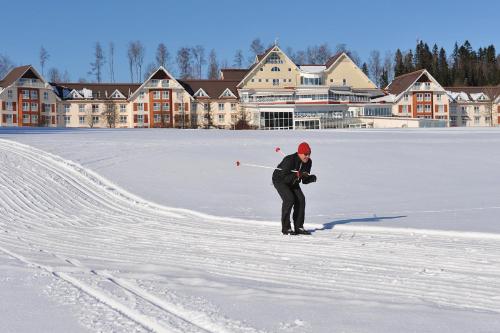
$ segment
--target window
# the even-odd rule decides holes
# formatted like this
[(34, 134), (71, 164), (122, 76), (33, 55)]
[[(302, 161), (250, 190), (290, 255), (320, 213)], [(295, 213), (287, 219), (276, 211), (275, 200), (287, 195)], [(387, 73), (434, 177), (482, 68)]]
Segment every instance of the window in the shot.
[(144, 99), (144, 94), (145, 96), (144, 92), (140, 92), (139, 97), (140, 100)]
[(121, 115), (120, 118), (120, 123), (123, 124), (127, 123), (127, 116), (125, 115)]
[(419, 93), (418, 95), (417, 93), (417, 101), (423, 101), (423, 94)]
[(144, 111), (144, 104), (142, 103), (137, 103), (137, 110), (140, 111)]
[(441, 101), (442, 95), (443, 94), (438, 94), (436, 95), (437, 101)]
[(408, 101), (409, 97), (408, 93), (407, 95), (406, 93), (404, 96), (404, 101)]
[(64, 116), (64, 122), (67, 126), (68, 125), (70, 124), (71, 116)]
[(5, 115), (6, 121), (6, 123), (11, 124), (13, 123), (13, 115), (9, 114), (7, 115)]
[[(170, 122), (170, 116), (171, 115), (167, 114), (162, 115), (164, 116), (164, 122)], [(193, 115), (193, 119), (194, 121), (194, 117)]]
[(30, 97), (29, 90), (22, 90), (23, 98), (24, 99), (29, 99)]
[(438, 113), (444, 113), (444, 105), (439, 105), (438, 108)]
[(418, 113), (422, 113), (423, 111), (423, 105), (417, 105), (417, 111)]
[(402, 105), (402, 113), (407, 113), (408, 111), (408, 105)]
[(280, 57), (276, 52), (274, 52), (267, 58), (266, 63), (275, 64), (282, 64), (283, 62)]
[(162, 99), (169, 99), (169, 91), (162, 91)]
[(279, 85), (279, 79), (273, 79), (273, 85)]
[(162, 110), (165, 111), (170, 111), (170, 104), (168, 103), (163, 103), (162, 106)]
[(84, 125), (85, 123), (85, 118), (87, 117), (83, 116), (79, 116), (79, 123), (80, 125)]
[(95, 124), (99, 123), (99, 116), (92, 116), (92, 120), (94, 124)]
[(157, 100), (160, 99), (160, 91), (154, 91), (153, 94), (153, 99)]
[(419, 82), (415, 82), (414, 86), (416, 89), (420, 89), (421, 85), (421, 83)]
[(68, 104), (64, 104), (64, 112), (69, 113), (70, 111), (70, 105)]
[(30, 123), (30, 115), (28, 114), (24, 114), (23, 117), (23, 123)]
[(32, 124), (37, 124), (38, 122), (38, 115), (33, 115), (32, 114), (31, 119)]
[(6, 110), (8, 111), (12, 111), (13, 109), (13, 102), (6, 102)]
[(12, 90), (8, 90), (7, 95), (8, 98), (11, 99), (13, 98), (13, 94)]
[(38, 111), (38, 103), (33, 103), (32, 101), (31, 106), (31, 110), (32, 112), (37, 111)]
[(92, 113), (98, 113), (99, 111), (99, 105), (97, 104), (92, 104)]
[(126, 104), (120, 104), (120, 112), (122, 113), (126, 112)]
[(23, 102), (23, 111), (29, 111), (30, 109), (30, 104), (27, 102)]
[(236, 111), (236, 103), (231, 103), (231, 111)]
[(274, 67), (272, 67), (271, 70), (273, 72), (279, 72), (280, 70), (280, 68), (276, 66)]
[(218, 110), (220, 111), (224, 111), (224, 104), (223, 103), (219, 103), (218, 106)]
[(475, 125), (479, 125), (480, 123), (480, 116), (475, 116), (474, 119), (474, 123)]
[(48, 92), (44, 92), (43, 94), (44, 98), (44, 100), (46, 100), (47, 102), (48, 98)]
[(261, 66), (260, 71), (263, 71), (263, 68)]
[(432, 105), (430, 105), (426, 104), (425, 107), (425, 112), (432, 112)]
[(142, 115), (138, 115), (137, 118), (137, 123), (141, 123), (141, 125), (144, 121), (144, 116)]
[(153, 107), (154, 111), (160, 111), (161, 109), (161, 103), (155, 103), (157, 102), (153, 103)]
[(425, 89), (430, 89), (431, 84), (429, 83), (431, 82), (425, 82)]
[(85, 105), (84, 104), (80, 104), (79, 107), (79, 112), (81, 113), (85, 112)]
[(38, 92), (35, 90), (31, 90), (31, 99), (38, 99)]
[(479, 106), (474, 106), (474, 112), (475, 114), (479, 114), (480, 113), (480, 109)]
[(431, 94), (429, 93), (425, 93), (425, 101), (431, 101)]
[(345, 78), (344, 80), (343, 78), (343, 86), (346, 86), (346, 82), (347, 83)]
[(237, 115), (236, 114), (232, 114), (231, 116), (231, 120), (232, 122), (236, 122), (237, 120)]
[(157, 123), (161, 122), (161, 115), (159, 114), (155, 114), (154, 117), (154, 122)]
[(219, 113), (218, 118), (219, 123), (220, 123), (224, 122), (225, 116), (224, 114), (220, 114)]
[(262, 78), (261, 80), (259, 77), (258, 82), (262, 82)]

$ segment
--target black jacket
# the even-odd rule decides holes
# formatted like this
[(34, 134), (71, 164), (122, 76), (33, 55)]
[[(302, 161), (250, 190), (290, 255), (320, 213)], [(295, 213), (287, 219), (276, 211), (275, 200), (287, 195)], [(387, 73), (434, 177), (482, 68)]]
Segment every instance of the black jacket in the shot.
[[(282, 162), (276, 167), (282, 170), (275, 169), (273, 173), (272, 178), (273, 183), (280, 183), (285, 184), (291, 187), (294, 186), (299, 186), (300, 180), (297, 176), (295, 172), (291, 172), (293, 170), (310, 173), (311, 168), (312, 164), (312, 160), (310, 158), (307, 163), (303, 163), (299, 158), (298, 153), (294, 153), (283, 158)], [(306, 184), (308, 183), (307, 178), (301, 180)]]

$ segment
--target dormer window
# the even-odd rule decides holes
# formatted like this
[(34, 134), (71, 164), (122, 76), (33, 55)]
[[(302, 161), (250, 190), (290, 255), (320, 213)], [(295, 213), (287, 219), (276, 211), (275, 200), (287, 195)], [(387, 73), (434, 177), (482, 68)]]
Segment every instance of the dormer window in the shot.
[(430, 89), (431, 85), (430, 82), (425, 82), (425, 87), (426, 89)]
[(280, 68), (275, 66), (276, 67), (272, 67), (271, 70), (273, 72), (279, 72), (280, 70)]

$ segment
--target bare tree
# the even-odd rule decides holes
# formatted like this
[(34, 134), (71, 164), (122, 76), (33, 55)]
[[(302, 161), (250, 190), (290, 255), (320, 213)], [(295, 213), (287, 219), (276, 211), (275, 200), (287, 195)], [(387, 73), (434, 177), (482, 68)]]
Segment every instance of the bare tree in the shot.
[(260, 39), (261, 38), (257, 38), (252, 41), (250, 46), (251, 56), (250, 63), (253, 63), (256, 56), (262, 54), (264, 51), (264, 47)]
[(177, 55), (177, 62), (179, 70), (179, 75), (181, 79), (185, 79), (192, 78), (193, 71), (192, 67), (191, 54), (191, 49), (187, 47), (183, 47), (178, 50)]
[(156, 55), (156, 62), (157, 66), (162, 66), (166, 68), (168, 64), (170, 61), (170, 54), (165, 44), (161, 43), (160, 43), (157, 48)]
[(45, 65), (50, 57), (50, 56), (47, 50), (42, 45), (40, 49), (39, 57), (41, 69), (42, 71), (42, 76), (44, 76), (44, 71)]
[(102, 114), (106, 123), (106, 125), (110, 128), (115, 128), (117, 123), (118, 123), (119, 118), (119, 114), (117, 106), (112, 100), (109, 100), (105, 102), (105, 108)]
[(110, 82), (115, 82), (114, 67), (114, 55), (115, 47), (113, 42), (110, 42), (109, 45), (109, 56), (108, 54), (109, 61), (108, 59), (110, 74)]
[(384, 63), (384, 70), (386, 71), (387, 75), (388, 82), (391, 82), (394, 78), (394, 64), (393, 62), (394, 56), (391, 51), (387, 51), (385, 54)]
[(330, 49), (326, 43), (325, 43), (318, 46), (312, 46), (308, 47), (306, 51), (307, 55), (308, 61), (311, 64), (325, 64), (331, 56), (331, 51)]
[(134, 46), (133, 42), (129, 42), (128, 48), (127, 51), (127, 56), (129, 68), (131, 82), (134, 82), (134, 69), (133, 71), (135, 61), (134, 58)]
[(241, 49), (238, 49), (235, 54), (234, 59), (234, 66), (237, 68), (242, 68), (243, 66), (244, 57), (243, 52)]
[(53, 67), (48, 70), (48, 78), (50, 82), (60, 82), (62, 81), (60, 71), (56, 68)]
[(213, 121), (213, 116), (212, 112), (211, 105), (210, 101), (207, 101), (207, 102), (203, 104), (204, 112), (204, 124), (206, 129), (209, 129), (213, 127), (214, 126)]
[(191, 49), (191, 53), (193, 58), (195, 69), (195, 76), (199, 79), (201, 79), (202, 75), (202, 67), (206, 62), (205, 55), (205, 51), (204, 47), (200, 45), (197, 45)]
[(213, 48), (210, 52), (209, 57), (208, 69), (208, 73), (207, 75), (208, 79), (218, 79), (219, 75), (219, 65), (217, 60), (216, 53), (214, 49)]
[[(490, 120), (489, 126), (493, 126), (494, 124), (493, 117), (495, 113), (494, 108), (495, 110), (495, 103), (496, 99), (500, 96), (500, 85), (498, 86), (489, 86), (485, 87), (484, 91), (488, 98), (487, 104), (487, 108), (486, 113)], [(500, 106), (498, 106), (498, 107), (500, 111)], [(500, 114), (497, 115), (500, 117)]]
[(134, 79), (134, 66), (135, 68), (135, 76), (138, 83), (142, 76), (142, 68), (144, 60), (145, 49), (141, 42), (137, 40), (138, 41), (133, 41), (129, 42), (127, 54), (128, 58), (131, 77), (132, 82), (134, 82), (133, 77)]
[(144, 74), (144, 81), (148, 79), (155, 71), (157, 68), (156, 64), (154, 63), (149, 63), (146, 67)]
[(145, 53), (145, 49), (141, 42), (140, 41), (136, 41), (136, 58), (137, 74), (136, 76), (138, 80), (139, 81), (142, 76), (142, 68), (144, 60)]
[(69, 82), (71, 81), (69, 72), (66, 70), (64, 70), (64, 71), (61, 78), (62, 82)]
[(376, 84), (376, 85), (380, 87), (381, 76), (383, 71), (383, 66), (382, 68), (380, 53), (378, 50), (375, 50), (371, 51), (368, 63), (369, 72), (372, 79)]
[(98, 118), (96, 119), (95, 117), (99, 117), (93, 112), (92, 108), (90, 109), (88, 109), (86, 113), (86, 117), (87, 123), (90, 128), (93, 128), (95, 124), (99, 123), (98, 122)]
[(0, 55), (0, 78), (4, 78), (7, 73), (14, 67), (14, 65), (10, 59), (8, 57), (1, 54)]
[(88, 74), (95, 75), (96, 80), (99, 84), (102, 80), (102, 71), (105, 61), (104, 53), (101, 46), (99, 42), (96, 42), (94, 50), (94, 58), (95, 56), (94, 62), (90, 62), (91, 68), (91, 69)]

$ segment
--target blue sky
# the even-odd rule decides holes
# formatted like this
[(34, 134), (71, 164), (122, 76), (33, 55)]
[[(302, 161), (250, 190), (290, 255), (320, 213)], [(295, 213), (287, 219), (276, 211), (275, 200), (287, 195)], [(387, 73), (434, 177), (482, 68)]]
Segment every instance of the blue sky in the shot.
[[(414, 48), (417, 39), (422, 39), (431, 45), (436, 43), (450, 51), (457, 40), (460, 44), (467, 38), (474, 48), (493, 44), (500, 52), (500, 2), (492, 0), (462, 1), (417, 0), (408, 2), (351, 0), (347, 1), (321, 0), (298, 1), (260, 0), (247, 1), (223, 0), (199, 1), (192, 0), (174, 1), (161, 0), (127, 1), (86, 0), (82, 1), (44, 1), (27, 0), (3, 2), (2, 9), (0, 54), (7, 56), (17, 65), (32, 64), (39, 68), (39, 51), (42, 44), (51, 55), (46, 68), (55, 67), (62, 71), (67, 70), (74, 81), (81, 77), (92, 80), (88, 73), (93, 56), (93, 47), (98, 40), (107, 54), (108, 42), (113, 41), (115, 45), (115, 76), (118, 82), (129, 82), (129, 75), (126, 54), (128, 41), (139, 40), (146, 46), (145, 65), (153, 60), (157, 45), (161, 42), (166, 44), (173, 58), (179, 47), (201, 44), (208, 50), (215, 48), (220, 61), (225, 59), (232, 65), (235, 50), (241, 49), (248, 55), (250, 42), (258, 36), (266, 46), (277, 38), (280, 46), (284, 49), (289, 46), (295, 50), (304, 49), (311, 45), (326, 43), (334, 50), (337, 44), (344, 43), (351, 49), (357, 52), (362, 61), (366, 61), (371, 50), (377, 49), (383, 54), (388, 50)], [(108, 80), (109, 76), (106, 70), (103, 80)]]

